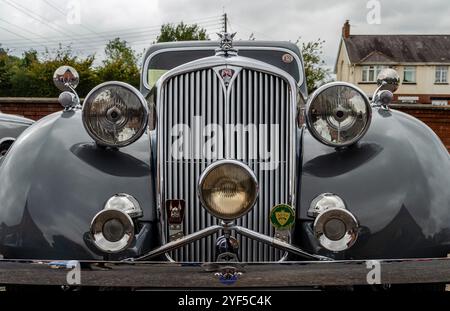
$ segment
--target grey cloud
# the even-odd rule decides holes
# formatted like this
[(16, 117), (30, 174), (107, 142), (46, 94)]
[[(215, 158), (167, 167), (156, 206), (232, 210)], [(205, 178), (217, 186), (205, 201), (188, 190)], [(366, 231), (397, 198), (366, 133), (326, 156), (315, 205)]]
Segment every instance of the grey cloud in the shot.
[[(368, 12), (366, 0), (353, 1), (349, 0), (287, 0), (279, 1), (269, 0), (249, 1), (239, 0), (109, 0), (81, 0), (82, 20), (84, 27), (77, 25), (68, 25), (64, 16), (46, 5), (42, 0), (11, 0), (31, 9), (63, 30), (83, 36), (92, 35), (86, 28), (99, 32), (117, 30), (117, 35), (122, 34), (121, 29), (130, 29), (153, 26), (168, 22), (205, 20), (205, 17), (218, 16), (225, 10), (229, 14), (232, 30), (238, 32), (237, 38), (247, 39), (252, 32), (257, 39), (296, 41), (298, 37), (306, 41), (320, 38), (326, 40), (324, 55), (327, 65), (333, 67), (340, 38), (342, 25), (346, 19), (350, 19), (352, 26), (352, 33), (367, 33), (371, 34), (384, 33), (450, 33), (450, 5), (448, 0), (422, 1), (392, 0), (379, 0), (381, 4), (381, 25), (368, 25), (366, 18)], [(0, 18), (32, 30), (45, 37), (60, 37), (61, 34), (22, 14), (0, 1)], [(157, 27), (153, 33), (148, 32), (148, 38), (142, 37), (140, 42), (133, 42), (134, 38), (121, 37), (130, 40), (136, 49), (142, 49), (152, 41), (157, 32)], [(80, 52), (92, 53), (97, 43), (99, 55), (103, 47), (101, 40), (105, 37), (94, 40), (84, 47), (77, 46)], [(10, 40), (21, 41), (22, 39), (0, 29), (0, 43)], [(46, 0), (65, 9), (69, 0)], [(214, 40), (213, 32), (219, 28), (218, 23), (207, 28)], [(0, 21), (0, 26), (9, 28), (27, 36), (31, 36), (9, 26)], [(33, 43), (29, 42), (29, 47), (33, 47)], [(113, 32), (109, 37), (115, 37)], [(15, 51), (20, 54), (21, 49)]]

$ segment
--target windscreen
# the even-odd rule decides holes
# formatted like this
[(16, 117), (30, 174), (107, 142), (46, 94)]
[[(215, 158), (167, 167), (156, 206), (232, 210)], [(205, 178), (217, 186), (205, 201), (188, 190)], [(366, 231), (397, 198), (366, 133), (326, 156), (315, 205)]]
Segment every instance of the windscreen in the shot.
[[(155, 85), (156, 81), (167, 71), (186, 63), (202, 58), (213, 56), (215, 53), (214, 49), (201, 50), (185, 49), (187, 50), (175, 51), (170, 51), (159, 53), (151, 58), (148, 68), (148, 83), (151, 88)], [(237, 47), (240, 55), (241, 56), (252, 58), (275, 66), (289, 73), (298, 83), (299, 79), (299, 64), (293, 56), (293, 53), (287, 53), (286, 51), (245, 49)]]

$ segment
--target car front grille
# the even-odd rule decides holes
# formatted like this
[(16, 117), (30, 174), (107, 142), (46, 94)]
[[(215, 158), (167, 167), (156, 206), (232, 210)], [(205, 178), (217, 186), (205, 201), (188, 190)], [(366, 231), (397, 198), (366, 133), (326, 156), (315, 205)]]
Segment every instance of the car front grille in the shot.
[[(291, 89), (288, 83), (282, 78), (272, 74), (256, 70), (236, 68), (236, 79), (227, 88), (221, 81), (220, 71), (209, 68), (172, 76), (162, 85), (159, 115), (158, 142), (161, 152), (158, 168), (160, 201), (161, 206), (165, 206), (166, 200), (179, 199), (185, 200), (186, 204), (184, 223), (184, 235), (189, 234), (219, 222), (202, 208), (197, 195), (197, 185), (200, 175), (207, 166), (218, 159), (237, 159), (248, 165), (256, 174), (260, 189), (258, 201), (250, 213), (235, 222), (238, 224), (266, 235), (273, 236), (274, 232), (269, 220), (269, 212), (274, 205), (282, 203), (292, 203), (294, 166), (292, 153), (294, 149), (292, 136), (291, 125), (294, 120), (291, 98)], [(194, 123), (209, 124), (218, 124), (226, 133), (226, 124), (247, 126), (252, 124), (256, 126), (258, 133), (257, 139), (253, 139), (246, 130), (235, 132), (216, 147), (217, 154), (211, 159), (208, 152), (200, 153), (209, 137), (202, 136)], [(193, 243), (171, 253), (171, 257), (177, 261), (199, 262), (214, 261), (214, 251), (217, 235)], [(240, 259), (245, 262), (277, 261), (283, 256), (280, 251), (238, 235), (240, 243)], [(182, 136), (184, 155), (173, 156), (174, 150), (171, 146), (179, 136), (172, 136), (175, 124), (183, 124), (191, 128), (191, 135)], [(267, 170), (267, 162), (261, 150), (277, 151), (279, 163), (276, 170)], [(276, 149), (270, 150), (265, 144), (272, 144)], [(270, 126), (261, 125), (278, 125), (278, 130)], [(168, 231), (168, 224), (164, 229)]]

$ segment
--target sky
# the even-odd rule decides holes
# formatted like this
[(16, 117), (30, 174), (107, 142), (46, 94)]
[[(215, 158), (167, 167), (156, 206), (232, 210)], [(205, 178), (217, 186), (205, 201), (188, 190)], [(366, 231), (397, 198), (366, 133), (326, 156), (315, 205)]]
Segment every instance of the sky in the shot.
[(247, 39), (251, 36), (257, 40), (285, 40), (294, 42), (320, 39), (325, 40), (323, 57), (327, 67), (332, 68), (336, 59), (343, 22), (350, 20), (352, 34), (450, 34), (450, 0), (423, 1), (413, 0), (271, 0), (95, 0), (0, 0), (0, 45), (11, 49), (13, 53), (20, 55), (24, 50), (32, 48), (42, 52), (47, 46), (52, 50), (61, 42), (65, 45), (71, 44), (75, 53), (82, 55), (96, 53), (98, 61), (102, 59), (104, 46), (108, 40), (117, 37), (127, 40), (139, 53), (149, 46), (155, 39), (161, 24), (181, 22), (196, 23), (205, 28), (211, 39), (216, 40), (216, 32), (221, 30), (223, 25), (222, 15), (225, 11), (229, 18), (229, 31), (237, 32), (236, 39)]

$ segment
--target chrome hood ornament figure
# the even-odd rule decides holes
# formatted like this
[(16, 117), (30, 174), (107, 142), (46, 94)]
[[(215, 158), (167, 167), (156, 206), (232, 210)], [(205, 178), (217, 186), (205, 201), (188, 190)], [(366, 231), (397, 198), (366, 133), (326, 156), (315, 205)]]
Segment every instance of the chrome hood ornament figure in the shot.
[(237, 51), (233, 46), (233, 39), (236, 34), (235, 32), (231, 34), (227, 32), (223, 32), (221, 33), (217, 33), (220, 39), (220, 48), (216, 50), (216, 55), (233, 56), (237, 55)]

